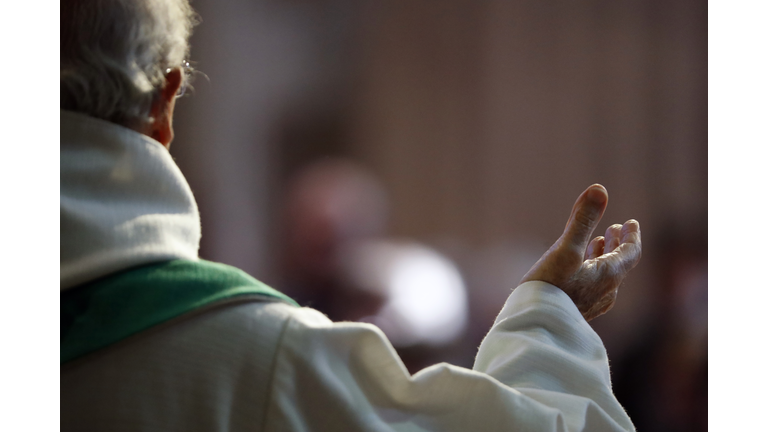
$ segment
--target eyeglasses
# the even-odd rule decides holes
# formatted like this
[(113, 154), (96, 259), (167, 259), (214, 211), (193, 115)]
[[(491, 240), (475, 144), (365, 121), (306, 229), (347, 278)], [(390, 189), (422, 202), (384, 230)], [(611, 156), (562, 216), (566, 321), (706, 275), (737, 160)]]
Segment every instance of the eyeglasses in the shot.
[[(181, 97), (185, 94), (186, 90), (190, 83), (194, 70), (191, 66), (189, 61), (183, 60), (181, 66), (183, 74), (183, 78), (180, 86), (175, 97), (177, 98)], [(166, 68), (166, 74), (171, 72), (172, 68)]]

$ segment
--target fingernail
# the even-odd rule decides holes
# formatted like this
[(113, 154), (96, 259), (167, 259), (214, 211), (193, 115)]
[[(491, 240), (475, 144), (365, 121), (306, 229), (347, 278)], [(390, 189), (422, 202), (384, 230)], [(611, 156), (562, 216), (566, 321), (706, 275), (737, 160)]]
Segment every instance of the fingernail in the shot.
[(624, 224), (622, 228), (624, 229), (632, 227), (633, 228), (639, 230), (639, 223), (634, 219), (630, 219)]
[(607, 200), (607, 195), (605, 191), (602, 187), (598, 186), (593, 186), (588, 192), (587, 196), (589, 200), (597, 204), (602, 204)]

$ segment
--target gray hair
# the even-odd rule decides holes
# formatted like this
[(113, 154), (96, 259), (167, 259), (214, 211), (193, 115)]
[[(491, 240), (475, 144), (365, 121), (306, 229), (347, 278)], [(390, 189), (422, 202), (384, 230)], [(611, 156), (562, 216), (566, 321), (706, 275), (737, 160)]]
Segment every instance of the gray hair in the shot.
[(137, 127), (152, 123), (151, 106), (165, 82), (166, 69), (181, 66), (189, 53), (189, 39), (193, 27), (199, 21), (187, 0), (61, 0), (60, 67), (60, 101), (61, 109), (74, 111), (129, 127)]

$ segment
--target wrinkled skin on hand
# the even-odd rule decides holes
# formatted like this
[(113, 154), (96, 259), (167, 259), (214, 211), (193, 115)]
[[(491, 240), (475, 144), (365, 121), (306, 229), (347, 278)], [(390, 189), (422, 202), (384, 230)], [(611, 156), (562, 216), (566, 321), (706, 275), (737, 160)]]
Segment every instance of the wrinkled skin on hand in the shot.
[(641, 255), (641, 239), (639, 223), (633, 218), (623, 224), (614, 224), (607, 229), (605, 235), (589, 240), (607, 207), (608, 199), (607, 191), (602, 185), (594, 184), (585, 190), (576, 201), (563, 234), (529, 271), (520, 283), (537, 280), (547, 282), (560, 288), (571, 298), (586, 320), (589, 321), (609, 311), (614, 306), (619, 286), (629, 271), (639, 262)]

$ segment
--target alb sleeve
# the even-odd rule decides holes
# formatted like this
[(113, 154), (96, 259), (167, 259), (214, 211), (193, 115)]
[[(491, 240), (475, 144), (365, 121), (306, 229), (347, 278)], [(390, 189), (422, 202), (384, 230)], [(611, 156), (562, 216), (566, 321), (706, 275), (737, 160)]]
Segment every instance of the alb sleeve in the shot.
[(296, 309), (286, 324), (276, 356), (263, 431), (610, 431), (633, 430), (631, 423), (611, 393), (605, 351), (600, 340), (583, 320), (569, 298), (555, 286), (520, 285), (512, 294), (480, 348), (474, 371), (442, 363), (425, 369), (411, 376), (382, 332), (375, 326), (357, 323), (333, 323), (320, 313), (310, 309)]
[(562, 290), (546, 282), (535, 281), (522, 284), (513, 291), (479, 349), (473, 369), (487, 374), (530, 398), (560, 411), (569, 430), (599, 431), (604, 430), (634, 430), (634, 426), (612, 393), (607, 353), (600, 338), (584, 319), (575, 305)]

